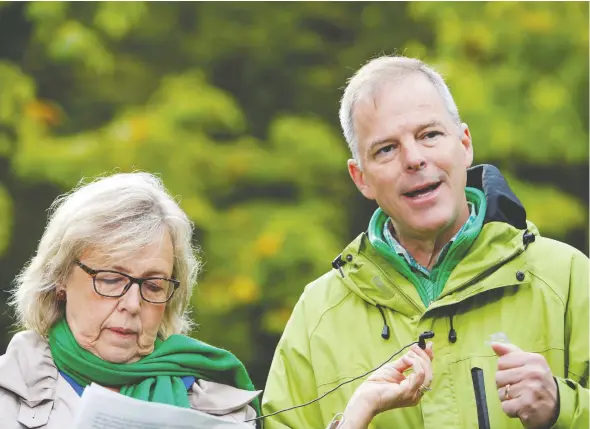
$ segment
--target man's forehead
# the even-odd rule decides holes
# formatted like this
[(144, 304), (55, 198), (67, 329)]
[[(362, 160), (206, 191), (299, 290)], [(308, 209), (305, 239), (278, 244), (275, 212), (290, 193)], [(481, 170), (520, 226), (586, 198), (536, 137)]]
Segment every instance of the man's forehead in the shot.
[(383, 107), (398, 107), (400, 111), (410, 107), (417, 108), (423, 108), (436, 107), (444, 105), (443, 100), (433, 83), (423, 76), (409, 76), (399, 80), (389, 81), (377, 88), (372, 97), (372, 103), (377, 110)]
[(356, 118), (355, 124), (360, 141), (371, 141), (378, 139), (390, 137), (394, 137), (399, 134), (407, 132), (414, 132), (431, 127), (435, 127), (448, 128), (449, 115), (445, 108), (440, 109), (430, 104), (418, 103), (411, 108), (394, 111), (383, 111), (359, 109), (359, 114)]

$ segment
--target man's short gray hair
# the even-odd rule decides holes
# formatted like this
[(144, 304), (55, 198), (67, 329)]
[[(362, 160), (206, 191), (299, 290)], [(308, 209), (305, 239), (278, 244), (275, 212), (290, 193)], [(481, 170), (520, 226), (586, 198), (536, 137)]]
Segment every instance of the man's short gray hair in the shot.
[(355, 106), (358, 102), (366, 97), (374, 97), (383, 85), (397, 79), (416, 73), (421, 73), (432, 83), (442, 98), (445, 105), (453, 120), (459, 125), (461, 124), (459, 113), (456, 105), (448, 87), (440, 74), (420, 60), (401, 56), (384, 56), (371, 60), (357, 71), (349, 80), (342, 98), (339, 113), (340, 121), (344, 136), (355, 160), (360, 164), (360, 155), (358, 151), (358, 141), (355, 131), (353, 118)]
[(159, 177), (144, 172), (122, 173), (100, 178), (88, 184), (82, 183), (72, 191), (57, 198), (51, 207), (48, 223), (35, 254), (17, 277), (10, 302), (15, 308), (18, 323), (21, 328), (33, 330), (46, 337), (49, 329), (64, 313), (56, 298), (56, 286), (66, 280), (76, 260), (88, 249), (96, 249), (113, 261), (128, 257), (134, 252), (162, 239), (164, 231), (168, 231), (173, 242), (174, 260), (172, 276), (181, 282), (172, 299), (167, 304), (158, 334), (165, 338), (171, 334), (188, 332), (192, 325), (189, 310), (192, 291), (200, 265), (196, 255), (197, 250), (192, 244), (193, 224), (185, 213), (168, 193)]

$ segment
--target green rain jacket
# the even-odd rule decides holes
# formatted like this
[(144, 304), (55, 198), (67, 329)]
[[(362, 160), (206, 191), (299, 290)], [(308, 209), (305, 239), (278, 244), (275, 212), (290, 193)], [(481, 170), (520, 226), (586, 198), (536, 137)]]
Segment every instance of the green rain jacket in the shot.
[[(519, 419), (511, 419), (503, 413), (495, 384), (497, 358), (488, 343), (491, 335), (502, 332), (510, 342), (526, 351), (541, 354), (547, 359), (558, 385), (560, 401), (560, 413), (554, 429), (580, 429), (588, 427), (589, 411), (588, 375), (589, 371), (589, 260), (584, 254), (566, 244), (542, 237), (533, 224), (527, 221), (524, 209), (497, 169), (489, 165), (481, 165), (468, 170), (468, 186), (483, 190), (487, 203), (486, 214), (482, 230), (465, 256), (452, 272), (438, 298), (426, 309), (414, 286), (371, 246), (364, 233), (345, 248), (334, 269), (307, 286), (294, 309), (275, 353), (263, 399), (263, 415), (313, 400), (341, 383), (375, 368), (402, 347), (417, 340), (419, 334), (428, 330), (435, 332), (432, 391), (425, 394), (418, 406), (387, 411), (375, 417), (369, 427), (373, 429), (474, 429), (478, 427), (471, 368), (483, 368), (491, 429), (514, 429), (523, 427)], [(325, 429), (337, 413), (342, 413), (361, 379), (343, 386), (316, 403), (267, 418), (264, 429)]]

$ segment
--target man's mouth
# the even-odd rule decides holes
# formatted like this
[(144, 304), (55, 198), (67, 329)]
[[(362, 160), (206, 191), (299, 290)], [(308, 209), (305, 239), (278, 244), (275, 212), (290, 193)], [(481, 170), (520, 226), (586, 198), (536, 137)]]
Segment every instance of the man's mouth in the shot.
[(437, 182), (432, 184), (417, 188), (412, 191), (404, 193), (403, 195), (410, 198), (415, 198), (421, 196), (422, 196), (437, 189), (441, 184), (441, 182)]

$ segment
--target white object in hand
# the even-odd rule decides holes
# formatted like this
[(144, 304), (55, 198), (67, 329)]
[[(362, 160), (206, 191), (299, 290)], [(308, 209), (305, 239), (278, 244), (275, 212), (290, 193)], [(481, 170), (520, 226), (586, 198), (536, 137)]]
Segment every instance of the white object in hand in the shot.
[(76, 417), (74, 429), (253, 429), (247, 423), (230, 422), (196, 410), (157, 403), (142, 401), (122, 395), (95, 384), (91, 384), (84, 390)]

